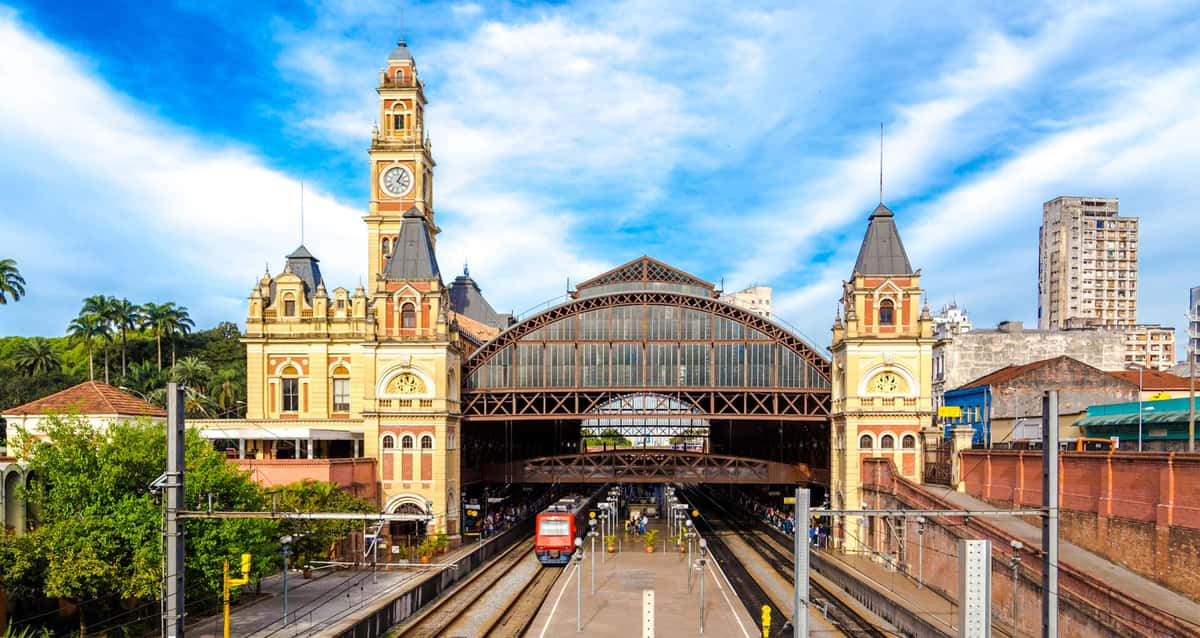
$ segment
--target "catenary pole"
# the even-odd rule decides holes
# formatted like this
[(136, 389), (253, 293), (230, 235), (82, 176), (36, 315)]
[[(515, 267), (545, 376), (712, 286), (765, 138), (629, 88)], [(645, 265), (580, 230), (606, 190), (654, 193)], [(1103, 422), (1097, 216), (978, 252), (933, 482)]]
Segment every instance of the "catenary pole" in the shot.
[(166, 502), (164, 540), (166, 556), (165, 603), (163, 626), (163, 635), (167, 638), (183, 638), (184, 604), (183, 597), (185, 589), (184, 556), (184, 539), (182, 526), (178, 515), (184, 504), (184, 403), (183, 388), (174, 382), (167, 385), (167, 455), (165, 472), (164, 497)]
[(1058, 414), (1058, 392), (1054, 390), (1044, 393), (1042, 409), (1043, 437), (1043, 479), (1042, 486), (1044, 514), (1043, 518), (1042, 543), (1043, 554), (1042, 581), (1043, 596), (1042, 605), (1042, 634), (1044, 638), (1058, 638), (1058, 523), (1059, 513)]
[[(807, 638), (808, 634), (809, 562), (809, 543), (811, 520), (809, 512), (810, 504), (810, 490), (806, 488), (797, 488), (795, 492), (795, 519), (793, 527), (794, 535), (794, 602), (792, 624), (794, 628), (794, 637)], [(802, 520), (806, 530), (801, 534), (799, 527)]]

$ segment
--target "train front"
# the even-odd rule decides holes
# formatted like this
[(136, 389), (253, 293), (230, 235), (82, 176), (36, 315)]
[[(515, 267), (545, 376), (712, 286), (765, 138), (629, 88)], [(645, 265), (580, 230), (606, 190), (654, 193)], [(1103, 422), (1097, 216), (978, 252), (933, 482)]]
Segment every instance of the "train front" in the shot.
[(572, 514), (567, 512), (555, 513), (546, 512), (538, 515), (536, 523), (535, 548), (535, 555), (541, 564), (552, 565), (565, 565), (569, 562), (574, 550), (574, 518)]

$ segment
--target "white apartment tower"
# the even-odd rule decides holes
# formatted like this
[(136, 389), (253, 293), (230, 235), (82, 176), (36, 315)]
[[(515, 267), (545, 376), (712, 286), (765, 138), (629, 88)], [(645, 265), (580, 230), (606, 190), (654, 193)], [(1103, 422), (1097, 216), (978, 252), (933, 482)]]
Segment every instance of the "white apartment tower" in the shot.
[(1039, 299), (1038, 310), (1039, 328), (1044, 330), (1095, 327), (1122, 328), (1136, 324), (1138, 228), (1138, 218), (1118, 216), (1119, 200), (1115, 198), (1075, 197), (1058, 197), (1044, 203), (1039, 250)]

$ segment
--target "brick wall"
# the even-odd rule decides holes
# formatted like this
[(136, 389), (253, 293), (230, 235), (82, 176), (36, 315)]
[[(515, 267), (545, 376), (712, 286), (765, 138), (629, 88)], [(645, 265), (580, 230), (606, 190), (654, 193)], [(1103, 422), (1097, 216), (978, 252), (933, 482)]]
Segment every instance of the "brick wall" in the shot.
[[(1060, 528), (1063, 538), (1200, 602), (1200, 490), (1194, 489), (1200, 479), (1200, 454), (1166, 453), (1067, 453), (1060, 455)], [(963, 482), (968, 493), (997, 505), (1040, 506), (1042, 500), (1040, 487), (1041, 451), (969, 450), (962, 452)]]
[[(1059, 576), (1060, 590), (1059, 623), (1060, 636), (1174, 636), (1195, 635), (1195, 628), (1124, 592), (1111, 589), (1103, 581), (1075, 568), (1068, 562), (1060, 561)], [(953, 599), (957, 596), (957, 539), (964, 538), (991, 540), (993, 548), (992, 576), (993, 584), (992, 608), (997, 622), (1009, 624), (1012, 595), (1012, 572), (1008, 560), (1011, 536), (984, 518), (942, 519), (931, 517), (920, 540), (924, 543), (924, 577), (927, 586)], [(873, 508), (941, 510), (958, 508), (923, 487), (900, 476), (891, 462), (885, 459), (867, 459), (863, 467), (864, 507)], [(1040, 634), (1041, 574), (1041, 548), (1025, 547), (1021, 552), (1018, 589), (1019, 624), (1022, 635)], [(881, 523), (871, 523), (871, 548), (883, 553), (899, 551), (899, 540)], [(915, 524), (910, 522), (907, 532), (909, 574), (916, 574)]]

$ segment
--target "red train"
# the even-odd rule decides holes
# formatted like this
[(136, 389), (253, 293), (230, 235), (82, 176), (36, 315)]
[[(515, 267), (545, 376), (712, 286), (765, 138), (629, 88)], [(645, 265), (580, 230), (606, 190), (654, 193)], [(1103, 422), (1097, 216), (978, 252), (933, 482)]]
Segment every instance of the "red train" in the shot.
[(602, 491), (597, 491), (590, 499), (581, 495), (577, 495), (561, 499), (537, 515), (535, 533), (535, 555), (541, 564), (552, 565), (566, 565), (575, 551), (574, 543), (576, 538), (586, 534), (588, 530), (588, 514), (591, 505)]

